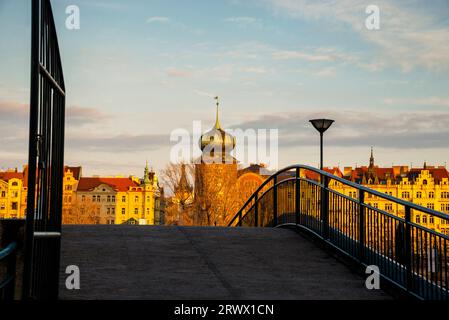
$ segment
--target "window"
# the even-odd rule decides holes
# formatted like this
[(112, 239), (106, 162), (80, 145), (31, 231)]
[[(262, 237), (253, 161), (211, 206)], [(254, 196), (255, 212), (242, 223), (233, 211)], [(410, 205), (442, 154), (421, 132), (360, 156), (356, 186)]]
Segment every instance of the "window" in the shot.
[(0, 205), (0, 210), (5, 210), (5, 205), (6, 204), (2, 203)]
[(432, 191), (430, 191), (428, 195), (429, 198), (434, 198), (434, 192)]
[(445, 199), (449, 198), (449, 192), (442, 192), (441, 194), (441, 198)]
[(13, 210), (17, 210), (18, 206), (17, 202), (12, 202), (11, 205), (11, 209)]
[(115, 203), (115, 196), (112, 196), (112, 202)]
[(422, 192), (418, 191), (416, 194), (416, 198), (422, 198)]
[(151, 213), (150, 212), (149, 208), (146, 208), (146, 209), (147, 214)]
[(6, 192), (4, 191), (1, 192), (1, 197), (4, 198), (6, 197)]
[(134, 210), (134, 214), (138, 214), (138, 208), (135, 208)]
[(107, 202), (110, 202), (111, 200), (111, 196), (108, 195), (107, 198)]
[(147, 202), (150, 202), (150, 196), (147, 196), (146, 199)]
[(422, 220), (422, 221), (425, 225), (427, 222), (427, 216), (425, 215), (423, 215)]
[(107, 208), (107, 214), (110, 214), (110, 208)]
[(126, 213), (126, 209), (124, 208), (122, 208), (121, 211), (122, 214), (125, 214)]
[(420, 223), (420, 215), (416, 215), (415, 219), (416, 223)]
[(122, 196), (122, 200), (121, 200), (123, 203), (126, 202), (126, 196)]
[(445, 212), (449, 212), (449, 205), (448, 203), (444, 203), (442, 204), (441, 205), (441, 211)]
[(407, 191), (403, 192), (402, 193), (402, 198), (406, 199), (410, 198), (410, 193)]
[(392, 204), (391, 203), (387, 203), (386, 205), (385, 203), (385, 211), (392, 211)]
[(111, 208), (111, 213), (114, 214), (115, 214), (115, 208)]
[(428, 209), (430, 209), (434, 210), (434, 204), (432, 203), (428, 203), (427, 206)]
[(422, 182), (423, 185), (427, 185), (427, 181), (425, 178)]
[(378, 203), (373, 203), (373, 207), (377, 209), (378, 209)]
[(95, 202), (96, 202), (96, 198), (95, 194), (92, 198), (92, 201)]
[(135, 202), (137, 203), (139, 199), (138, 196), (135, 196)]
[(15, 187), (19, 185), (18, 184), (17, 182), (12, 182), (12, 184), (11, 185)]
[(434, 224), (434, 217), (432, 216), (429, 217), (429, 222), (430, 224)]

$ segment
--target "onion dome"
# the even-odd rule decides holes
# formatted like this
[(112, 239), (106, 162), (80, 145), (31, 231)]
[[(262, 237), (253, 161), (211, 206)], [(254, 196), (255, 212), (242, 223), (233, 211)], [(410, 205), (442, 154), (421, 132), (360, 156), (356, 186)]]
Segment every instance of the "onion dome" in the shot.
[(216, 121), (214, 127), (210, 130), (204, 133), (201, 137), (199, 142), (200, 148), (203, 152), (203, 158), (208, 157), (213, 158), (213, 162), (217, 162), (215, 158), (221, 155), (222, 159), (221, 158), (220, 162), (229, 161), (233, 162), (236, 160), (229, 154), (234, 148), (236, 144), (236, 140), (234, 136), (228, 133), (222, 129), (219, 120), (219, 104), (218, 97), (215, 97), (216, 101)]

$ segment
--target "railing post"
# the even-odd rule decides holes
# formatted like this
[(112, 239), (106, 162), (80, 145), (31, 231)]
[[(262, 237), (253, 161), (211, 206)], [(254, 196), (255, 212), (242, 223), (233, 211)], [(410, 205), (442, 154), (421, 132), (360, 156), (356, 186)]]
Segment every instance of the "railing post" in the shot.
[(256, 192), (254, 199), (255, 199), (254, 208), (254, 221), (255, 227), (258, 227), (258, 217), (259, 219), (258, 214), (258, 195)]
[(360, 189), (359, 188), (358, 200), (359, 208), (358, 206), (359, 226), (359, 258), (360, 262), (364, 262), (365, 260), (365, 216), (364, 214), (365, 210), (364, 203), (364, 197), (365, 191)]
[(278, 222), (278, 211), (277, 187), (277, 176), (275, 176), (274, 179), (273, 184), (274, 182), (273, 189), (273, 226), (277, 226)]
[(241, 227), (242, 225), (242, 211), (241, 209), (238, 213), (238, 226)]
[(295, 210), (296, 224), (299, 225), (300, 223), (300, 179), (299, 181), (300, 175), (300, 168), (298, 167), (296, 168), (295, 183)]
[(328, 197), (329, 193), (328, 190), (328, 186), (329, 180), (327, 176), (323, 175), (321, 175), (321, 208), (322, 230), (322, 235), (324, 239), (328, 239), (329, 237), (329, 232), (328, 213), (329, 215), (328, 208)]
[(406, 272), (406, 287), (408, 291), (412, 290), (412, 261), (411, 238), (411, 209), (409, 206), (405, 206), (405, 254), (406, 262), (405, 260)]

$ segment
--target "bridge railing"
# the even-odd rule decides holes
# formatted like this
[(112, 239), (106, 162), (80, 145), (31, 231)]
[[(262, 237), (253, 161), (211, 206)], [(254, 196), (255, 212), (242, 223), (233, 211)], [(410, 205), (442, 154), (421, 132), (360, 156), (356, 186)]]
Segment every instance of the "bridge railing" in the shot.
[[(364, 266), (372, 265), (377, 266), (383, 279), (421, 299), (449, 300), (449, 236), (438, 231), (433, 230), (431, 226), (449, 226), (449, 215), (392, 196), (385, 186), (385, 192), (376, 191), (323, 171), (304, 165), (294, 165), (283, 169), (272, 175), (259, 187), (230, 221), (229, 226), (264, 227), (274, 227), (286, 225), (293, 225), (305, 229)], [(404, 197), (411, 197), (405, 192)]]
[(17, 243), (13, 242), (0, 251), (0, 300), (13, 300), (14, 298), (15, 289), (16, 267), (16, 255)]

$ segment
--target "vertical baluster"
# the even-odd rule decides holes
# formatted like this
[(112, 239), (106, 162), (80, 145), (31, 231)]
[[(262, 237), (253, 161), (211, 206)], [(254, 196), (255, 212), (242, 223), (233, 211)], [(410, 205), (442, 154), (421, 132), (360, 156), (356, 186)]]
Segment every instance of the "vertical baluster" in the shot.
[(296, 168), (295, 179), (295, 222), (298, 226), (300, 223), (300, 180), (300, 167)]
[(405, 260), (406, 273), (407, 277), (406, 278), (406, 287), (408, 291), (412, 291), (413, 289), (412, 284), (412, 280), (411, 259), (412, 258), (411, 251), (411, 209), (408, 205), (405, 208), (405, 246), (406, 262)]
[(359, 221), (359, 259), (361, 262), (365, 262), (365, 217), (364, 215), (365, 209), (363, 205), (364, 203), (364, 190), (359, 189), (359, 197), (358, 201), (359, 209), (358, 215)]

